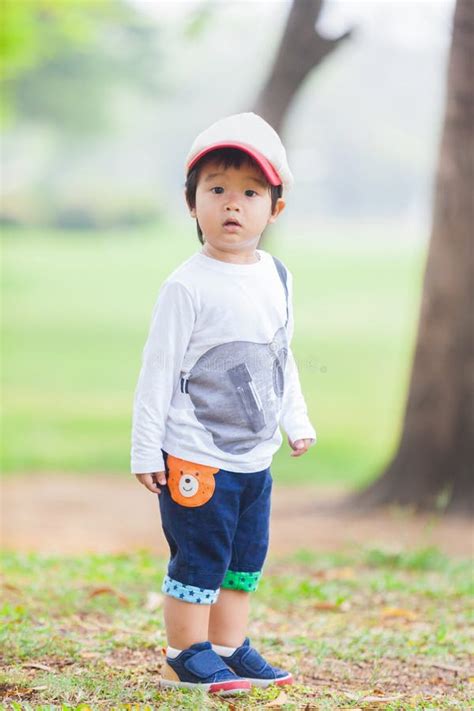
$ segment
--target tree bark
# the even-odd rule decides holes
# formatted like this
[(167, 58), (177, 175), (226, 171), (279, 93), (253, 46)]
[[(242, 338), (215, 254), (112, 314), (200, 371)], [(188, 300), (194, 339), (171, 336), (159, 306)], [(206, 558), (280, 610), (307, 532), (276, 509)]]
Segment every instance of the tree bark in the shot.
[(294, 0), (270, 74), (257, 99), (252, 110), (264, 118), (280, 134), (283, 122), (294, 96), (310, 71), (318, 65), (344, 40), (351, 36), (351, 29), (335, 39), (328, 39), (321, 36), (315, 26), (322, 7), (322, 0)]
[(474, 324), (473, 320), (474, 294), (474, 264), (472, 242), (474, 219), (474, 66), (473, 59), (474, 37), (474, 0), (458, 0), (455, 9), (447, 79), (446, 110), (440, 148), (434, 196), (434, 210), (430, 243), (426, 261), (416, 346), (399, 448), (389, 466), (378, 480), (352, 499), (352, 505), (371, 507), (390, 503), (407, 504), (422, 509), (442, 508), (448, 511), (472, 513), (474, 500)]

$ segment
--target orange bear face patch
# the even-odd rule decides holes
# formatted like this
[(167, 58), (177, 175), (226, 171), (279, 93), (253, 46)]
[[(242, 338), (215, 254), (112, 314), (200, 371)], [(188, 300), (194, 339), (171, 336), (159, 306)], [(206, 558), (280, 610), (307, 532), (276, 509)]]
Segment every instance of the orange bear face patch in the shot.
[(220, 469), (184, 460), (168, 454), (167, 461), (167, 466), (169, 474), (168, 479), (168, 485), (171, 497), (178, 504), (189, 507), (201, 506), (210, 500), (215, 490), (215, 475)]

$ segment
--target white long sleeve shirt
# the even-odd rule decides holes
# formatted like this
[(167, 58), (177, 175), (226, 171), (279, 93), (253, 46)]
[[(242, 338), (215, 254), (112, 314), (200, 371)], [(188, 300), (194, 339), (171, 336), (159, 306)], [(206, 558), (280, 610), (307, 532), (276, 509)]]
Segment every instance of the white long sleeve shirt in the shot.
[(163, 450), (177, 457), (234, 472), (260, 471), (270, 466), (274, 454), (282, 443), (280, 423), (291, 440), (309, 438), (316, 442), (316, 433), (309, 419), (296, 364), (290, 346), (294, 328), (291, 272), (285, 268), (286, 290), (271, 253), (258, 249), (259, 262), (247, 264), (237, 264), (214, 259), (200, 251), (195, 253), (170, 274), (162, 284), (153, 310), (148, 337), (143, 350), (141, 368), (134, 396), (132, 426), (131, 471), (135, 474), (164, 471)]

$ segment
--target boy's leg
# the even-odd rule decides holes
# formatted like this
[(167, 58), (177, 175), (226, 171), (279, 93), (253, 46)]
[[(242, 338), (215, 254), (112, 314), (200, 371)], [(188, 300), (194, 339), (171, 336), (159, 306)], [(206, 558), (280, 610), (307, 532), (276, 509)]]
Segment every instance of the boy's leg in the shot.
[(224, 470), (214, 469), (173, 457), (163, 450), (167, 481), (158, 497), (163, 529), (170, 547), (171, 556), (162, 589), (164, 593), (164, 613), (168, 644), (178, 649), (184, 649), (197, 642), (208, 640), (209, 615), (211, 609), (217, 604), (221, 585), (231, 556), (233, 539), (238, 520), (242, 483), (238, 476)]
[(170, 546), (170, 559), (162, 587), (164, 595), (164, 613), (168, 644), (165, 660), (161, 672), (160, 685), (165, 688), (196, 688), (225, 695), (248, 692), (251, 683), (232, 672), (213, 649), (208, 637), (209, 610), (216, 601), (229, 559), (238, 512), (239, 497), (231, 473), (173, 457), (164, 453), (167, 480), (158, 496), (164, 533)]
[(242, 644), (246, 636), (250, 603), (250, 596), (248, 592), (241, 590), (234, 590), (222, 588), (219, 594), (219, 598), (210, 611), (209, 622), (209, 634), (208, 638), (213, 644), (228, 647), (237, 647)]
[(228, 695), (246, 693), (251, 689), (251, 683), (235, 674), (218, 655), (207, 638), (210, 605), (202, 605), (177, 599), (165, 594), (164, 613), (168, 644), (165, 661), (161, 670), (160, 687), (165, 688), (197, 688), (213, 693)]
[(255, 686), (265, 687), (271, 684), (292, 684), (293, 680), (291, 673), (271, 665), (251, 646), (249, 638), (244, 635), (247, 625), (250, 592), (257, 589), (268, 547), (272, 481), (270, 467), (264, 472), (255, 472), (246, 486), (241, 504), (241, 512), (233, 543), (233, 552), (229, 567), (221, 586), (219, 601), (222, 601), (218, 610), (212, 610), (210, 616), (209, 637), (215, 649), (228, 666), (239, 676), (248, 680)]
[(208, 631), (210, 606), (186, 602), (167, 595), (164, 595), (164, 618), (166, 629), (166, 634), (169, 646), (182, 650), (197, 642), (200, 642), (208, 639)]
[(210, 613), (209, 626), (209, 639), (213, 644), (233, 648), (240, 646), (246, 637), (250, 604), (250, 593), (256, 590), (268, 548), (272, 482), (271, 472), (269, 467), (266, 471), (237, 476), (247, 478), (247, 483), (242, 492), (240, 515), (232, 546), (232, 557), (221, 588), (218, 599)]

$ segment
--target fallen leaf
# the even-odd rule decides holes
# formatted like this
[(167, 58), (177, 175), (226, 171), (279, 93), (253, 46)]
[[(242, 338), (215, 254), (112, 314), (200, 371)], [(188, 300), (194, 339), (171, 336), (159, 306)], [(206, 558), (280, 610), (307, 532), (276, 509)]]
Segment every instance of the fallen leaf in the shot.
[(353, 579), (355, 575), (354, 569), (349, 567), (340, 567), (331, 569), (316, 571), (314, 575), (315, 578), (324, 580), (328, 581), (337, 580), (346, 580)]
[(460, 676), (468, 678), (472, 670), (465, 668), (456, 665), (446, 664), (438, 662), (434, 662), (426, 660), (419, 660), (415, 663), (420, 666), (431, 667), (443, 670), (452, 672), (456, 676)]
[(328, 601), (317, 601), (312, 604), (312, 607), (315, 609), (325, 611), (345, 611), (340, 604)]
[(287, 694), (283, 691), (281, 691), (278, 696), (272, 701), (266, 704), (265, 703), (265, 707), (277, 707), (281, 706), (287, 702), (288, 698)]
[(429, 679), (429, 683), (432, 685), (437, 685), (444, 684), (444, 680), (442, 677), (438, 676), (437, 677), (433, 677)]
[(24, 663), (23, 662), (22, 667), (35, 668), (50, 672), (52, 672), (56, 671), (55, 669), (45, 664), (39, 663)]
[(13, 584), (9, 583), (3, 583), (2, 587), (6, 590), (8, 590), (16, 592), (22, 592), (21, 588)]
[(401, 618), (413, 621), (417, 619), (417, 615), (413, 611), (406, 609), (402, 608), (398, 608), (386, 607), (381, 612), (381, 616), (386, 619), (391, 618)]
[(100, 595), (105, 594), (113, 594), (119, 599), (121, 603), (125, 604), (129, 604), (129, 600), (126, 596), (121, 593), (110, 587), (99, 587), (91, 590), (88, 596), (90, 598)]
[(378, 693), (374, 695), (373, 691), (369, 693), (365, 694), (361, 692), (357, 694), (352, 692), (343, 692), (346, 697), (352, 700), (361, 701), (365, 703), (383, 703), (388, 702), (395, 701), (403, 697), (403, 694), (397, 694), (384, 696), (382, 692), (375, 690)]
[(97, 658), (102, 656), (100, 652), (80, 651), (79, 654), (80, 657), (86, 659), (92, 659)]
[(6, 692), (24, 696), (30, 695), (34, 693), (33, 689), (29, 686), (28, 688), (14, 685), (1, 685), (1, 689), (3, 693), (7, 693)]

